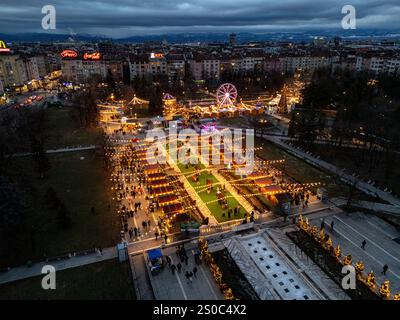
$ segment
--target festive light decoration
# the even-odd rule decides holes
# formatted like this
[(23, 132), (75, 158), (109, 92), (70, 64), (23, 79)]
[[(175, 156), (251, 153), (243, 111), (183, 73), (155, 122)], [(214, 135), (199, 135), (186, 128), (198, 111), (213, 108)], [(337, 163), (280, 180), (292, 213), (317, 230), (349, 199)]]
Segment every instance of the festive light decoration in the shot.
[(366, 282), (365, 282), (370, 289), (374, 290), (376, 286), (376, 279), (374, 274), (371, 270), (367, 277)]
[(219, 288), (224, 295), (225, 299), (229, 300), (233, 300), (235, 299), (233, 294), (232, 291), (227, 284), (223, 283), (222, 278), (222, 272), (221, 272), (219, 267), (215, 262), (208, 249), (208, 244), (204, 237), (201, 237), (198, 241), (198, 246), (201, 252), (203, 259), (209, 266), (212, 275)]
[(343, 264), (346, 265), (351, 265), (352, 263), (352, 256), (353, 255), (349, 254), (348, 255), (347, 254), (343, 260)]
[(363, 272), (365, 267), (363, 262), (362, 261), (358, 261), (355, 265), (355, 268), (358, 279), (361, 280), (363, 277)]
[(318, 240), (321, 244), (323, 244), (325, 240), (325, 234), (324, 229), (321, 229), (319, 233)]
[(331, 238), (329, 236), (328, 239), (325, 244), (325, 247), (327, 251), (331, 252), (333, 248), (333, 243)]
[(235, 102), (237, 98), (238, 94), (235, 86), (229, 83), (225, 83), (220, 86), (217, 90), (217, 101), (219, 106), (222, 107), (232, 107)]
[[(323, 227), (320, 230), (318, 234), (318, 228), (315, 226), (310, 227), (307, 218), (303, 218), (302, 214), (299, 214), (297, 222), (297, 226), (320, 243), (320, 245), (324, 248), (329, 252), (334, 255), (338, 262), (344, 265), (352, 265), (352, 255), (350, 254), (347, 255), (341, 260), (342, 255), (340, 246), (338, 244), (334, 250), (334, 248), (332, 240), (329, 236), (325, 242), (325, 238), (326, 238)], [(374, 274), (372, 270), (365, 278), (363, 272), (365, 268), (363, 261), (358, 261), (354, 266), (356, 271), (357, 279), (361, 281), (372, 291), (376, 294), (376, 279)], [(387, 279), (380, 287), (379, 292), (382, 298), (386, 299), (390, 299), (390, 284)], [(393, 295), (393, 300), (400, 300), (400, 294)]]
[(311, 228), (310, 233), (313, 237), (317, 237), (316, 236), (318, 232), (318, 229), (315, 225)]
[(385, 280), (383, 284), (381, 286), (379, 292), (380, 293), (382, 297), (386, 299), (390, 297), (391, 293), (390, 288), (390, 284), (389, 280)]
[(335, 257), (340, 261), (341, 254), (341, 250), (339, 245), (338, 244), (335, 250)]

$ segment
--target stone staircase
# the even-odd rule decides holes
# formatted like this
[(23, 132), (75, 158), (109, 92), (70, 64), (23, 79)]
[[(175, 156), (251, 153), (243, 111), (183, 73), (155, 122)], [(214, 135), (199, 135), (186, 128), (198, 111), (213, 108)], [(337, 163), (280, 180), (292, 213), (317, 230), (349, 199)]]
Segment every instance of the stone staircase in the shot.
[[(305, 277), (312, 280), (312, 284), (311, 285), (324, 300), (348, 300), (350, 299), (344, 291), (323, 271), (299, 248), (286, 236), (285, 232), (295, 230), (295, 227), (289, 227), (284, 230), (280, 229), (267, 229), (268, 237), (264, 232), (264, 237), (267, 238), (270, 243), (274, 243), (279, 249), (283, 256), (289, 257), (296, 266), (297, 271)], [(310, 280), (305, 279), (309, 284)]]
[(243, 249), (240, 243), (234, 237), (223, 242), (225, 247), (234, 259), (236, 264), (245, 276), (261, 300), (278, 300), (281, 298), (275, 293), (267, 288), (272, 286), (265, 283), (269, 282), (254, 263), (248, 255)]

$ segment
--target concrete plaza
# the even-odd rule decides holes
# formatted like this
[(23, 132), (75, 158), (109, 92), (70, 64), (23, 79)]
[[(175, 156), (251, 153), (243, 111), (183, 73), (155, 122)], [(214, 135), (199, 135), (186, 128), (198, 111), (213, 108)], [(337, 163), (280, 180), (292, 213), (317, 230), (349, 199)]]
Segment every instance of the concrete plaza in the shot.
[[(197, 240), (196, 243), (190, 243), (185, 245), (186, 252), (188, 256), (188, 265), (182, 262), (182, 268), (181, 272), (175, 271), (175, 274), (172, 274), (171, 270), (167, 264), (161, 272), (154, 276), (149, 274), (150, 281), (154, 294), (156, 300), (223, 300), (223, 296), (215, 283), (207, 265), (203, 262), (199, 265), (196, 266), (194, 259), (193, 253), (197, 246)], [(163, 249), (164, 256), (168, 255), (172, 259), (172, 263), (176, 265), (179, 261), (179, 258), (176, 254), (176, 248), (174, 246)], [(192, 271), (195, 265), (198, 269), (196, 276), (192, 278), (192, 281), (188, 281), (185, 276), (185, 271)]]

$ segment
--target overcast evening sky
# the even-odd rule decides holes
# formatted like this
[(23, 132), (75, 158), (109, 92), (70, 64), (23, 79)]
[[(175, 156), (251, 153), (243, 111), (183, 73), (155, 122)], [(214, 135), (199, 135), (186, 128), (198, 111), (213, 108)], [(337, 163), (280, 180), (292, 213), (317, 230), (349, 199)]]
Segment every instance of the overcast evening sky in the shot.
[(400, 0), (241, 0), (106, 0), (0, 0), (0, 33), (45, 32), (41, 27), (41, 9), (43, 5), (50, 4), (55, 6), (57, 14), (57, 29), (47, 32), (60, 33), (86, 33), (96, 35), (102, 35), (119, 38), (133, 35), (196, 32), (235, 32), (247, 31), (252, 32), (317, 30), (338, 29), (341, 25), (342, 14), (341, 9), (344, 4), (351, 4), (357, 9), (357, 29), (379, 29), (400, 30)]

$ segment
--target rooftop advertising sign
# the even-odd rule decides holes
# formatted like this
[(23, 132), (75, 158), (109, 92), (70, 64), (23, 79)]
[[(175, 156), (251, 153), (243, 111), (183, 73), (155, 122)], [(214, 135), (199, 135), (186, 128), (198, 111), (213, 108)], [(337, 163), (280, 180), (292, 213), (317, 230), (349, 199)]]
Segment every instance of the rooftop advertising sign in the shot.
[(7, 47), (4, 41), (0, 40), (0, 52), (10, 52), (10, 48)]
[(75, 50), (65, 50), (61, 52), (61, 57), (64, 58), (77, 58), (78, 54)]

